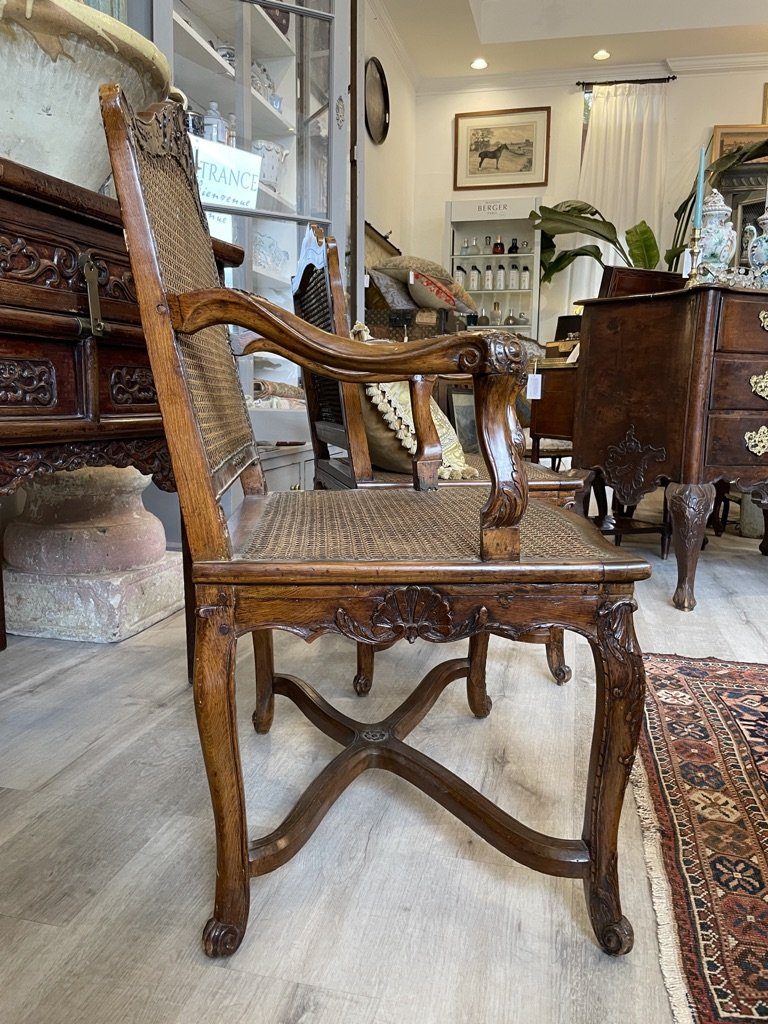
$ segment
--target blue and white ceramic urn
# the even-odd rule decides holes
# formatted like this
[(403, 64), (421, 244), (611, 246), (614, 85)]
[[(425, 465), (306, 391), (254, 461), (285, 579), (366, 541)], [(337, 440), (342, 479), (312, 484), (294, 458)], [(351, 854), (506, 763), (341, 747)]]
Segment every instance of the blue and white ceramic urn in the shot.
[(700, 264), (706, 267), (714, 276), (730, 267), (737, 248), (737, 236), (729, 217), (732, 212), (717, 189), (713, 189), (703, 203), (703, 223), (700, 245), (701, 251)]

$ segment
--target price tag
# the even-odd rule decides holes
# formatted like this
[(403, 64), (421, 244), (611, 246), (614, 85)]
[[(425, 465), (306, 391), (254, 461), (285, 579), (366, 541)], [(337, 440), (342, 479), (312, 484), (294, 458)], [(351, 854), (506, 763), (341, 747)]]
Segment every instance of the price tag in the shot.
[(526, 392), (526, 396), (528, 400), (535, 400), (541, 398), (542, 380), (542, 376), (535, 371), (528, 376), (528, 380)]

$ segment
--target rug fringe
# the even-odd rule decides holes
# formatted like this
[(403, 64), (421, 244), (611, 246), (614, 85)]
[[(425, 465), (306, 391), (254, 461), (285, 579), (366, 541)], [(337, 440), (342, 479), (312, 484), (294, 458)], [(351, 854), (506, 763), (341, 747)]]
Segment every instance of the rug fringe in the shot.
[(697, 1018), (689, 997), (687, 982), (682, 964), (670, 886), (664, 868), (660, 831), (644, 766), (638, 755), (631, 775), (635, 800), (641, 823), (645, 859), (656, 919), (661, 971), (670, 1002), (675, 1024), (696, 1024)]

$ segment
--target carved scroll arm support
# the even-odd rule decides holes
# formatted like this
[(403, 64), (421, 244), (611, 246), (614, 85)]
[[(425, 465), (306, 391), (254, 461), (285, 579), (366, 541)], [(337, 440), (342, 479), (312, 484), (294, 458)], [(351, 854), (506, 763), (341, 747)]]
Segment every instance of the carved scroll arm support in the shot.
[(515, 335), (510, 331), (490, 330), (410, 340), (396, 346), (386, 343), (361, 344), (352, 339), (328, 333), (306, 322), (296, 315), (257, 296), (229, 289), (211, 289), (168, 296), (171, 324), (176, 331), (188, 334), (219, 324), (233, 324), (256, 333), (243, 350), (243, 354), (265, 351), (281, 355), (313, 371), (338, 380), (358, 383), (408, 379), (416, 375), (468, 373), (472, 375), (507, 372), (523, 363), (523, 350)]

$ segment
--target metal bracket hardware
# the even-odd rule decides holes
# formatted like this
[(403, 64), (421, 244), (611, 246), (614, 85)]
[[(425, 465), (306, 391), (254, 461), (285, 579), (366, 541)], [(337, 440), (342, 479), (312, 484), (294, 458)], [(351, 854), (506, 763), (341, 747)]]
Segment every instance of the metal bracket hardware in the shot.
[(101, 313), (98, 286), (98, 269), (89, 253), (80, 253), (78, 260), (78, 265), (85, 279), (86, 285), (90, 319), (90, 334), (95, 337), (102, 337), (111, 330), (110, 326), (103, 321)]

